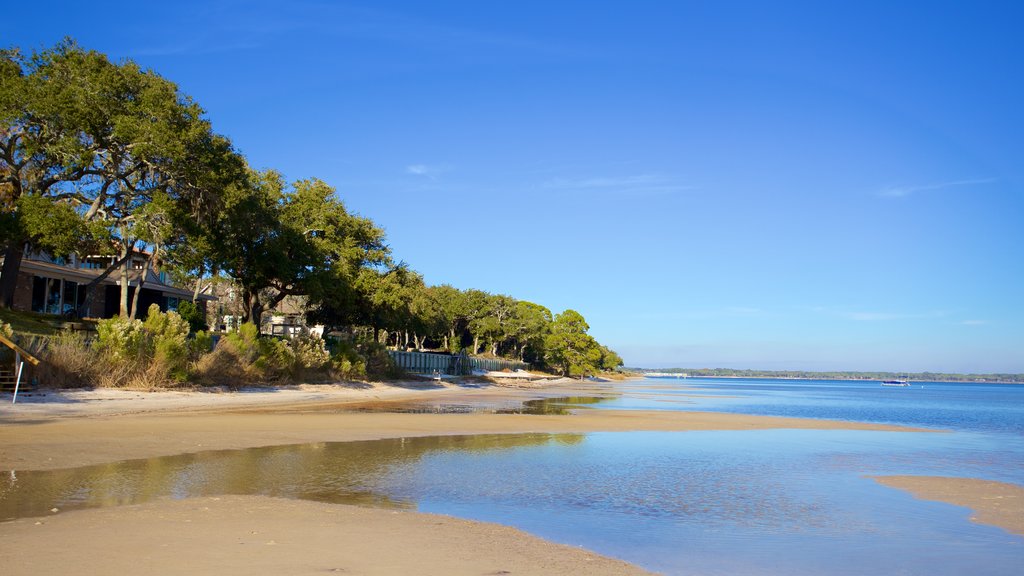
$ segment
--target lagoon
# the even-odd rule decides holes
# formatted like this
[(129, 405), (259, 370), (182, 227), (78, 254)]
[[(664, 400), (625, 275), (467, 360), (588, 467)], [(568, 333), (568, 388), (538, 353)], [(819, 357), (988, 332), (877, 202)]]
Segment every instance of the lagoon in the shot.
[(870, 475), (919, 474), (974, 477), (1024, 484), (1023, 387), (929, 384), (922, 388), (890, 390), (866, 383), (703, 380), (681, 382), (649, 379), (618, 384), (620, 396), (598, 402), (563, 401), (583, 409), (713, 410), (886, 422), (948, 430), (941, 433), (810, 430), (495, 435), (415, 438), (332, 444), (326, 443), (201, 453), (65, 470), (9, 473), (0, 483), (0, 518), (46, 514), (46, 510), (122, 504), (163, 497), (228, 494), (256, 494), (414, 509), (512, 525), (555, 541), (581, 546), (668, 574), (964, 574), (1016, 574), (1024, 563), (1024, 538), (970, 522), (967, 509), (922, 500), (877, 484)]

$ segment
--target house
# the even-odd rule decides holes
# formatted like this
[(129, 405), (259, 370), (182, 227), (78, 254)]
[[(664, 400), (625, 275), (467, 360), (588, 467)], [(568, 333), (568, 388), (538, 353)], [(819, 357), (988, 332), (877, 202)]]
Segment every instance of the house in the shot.
[[(52, 257), (45, 252), (26, 248), (20, 267), (13, 303), (13, 309), (74, 317), (106, 318), (118, 316), (120, 308), (120, 272), (116, 271), (100, 281), (88, 310), (78, 310), (85, 305), (87, 286), (98, 278), (116, 260), (116, 256), (71, 256), (67, 258)], [(144, 279), (138, 303), (139, 317), (145, 317), (145, 312), (154, 302), (163, 311), (175, 311), (181, 301), (193, 299), (192, 291), (171, 285), (165, 272), (151, 268), (143, 279), (144, 263), (149, 254), (137, 252), (129, 260), (129, 301), (133, 298), (140, 281)], [(216, 298), (201, 294), (196, 301), (202, 304)], [(0, 253), (0, 264), (4, 257)]]

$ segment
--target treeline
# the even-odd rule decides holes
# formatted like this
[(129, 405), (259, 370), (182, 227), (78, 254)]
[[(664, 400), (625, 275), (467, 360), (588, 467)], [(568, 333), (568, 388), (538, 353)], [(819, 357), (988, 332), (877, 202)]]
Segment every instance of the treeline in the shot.
[(626, 368), (625, 370), (641, 373), (652, 372), (671, 374), (684, 374), (697, 377), (765, 378), (811, 379), (826, 380), (889, 380), (908, 379), (912, 381), (935, 382), (952, 381), (961, 382), (989, 382), (1024, 383), (1024, 374), (1006, 374), (1002, 373), (982, 374), (968, 374), (925, 372), (911, 373), (841, 371), (801, 371), (797, 370), (783, 371), (717, 368), (678, 368), (660, 369)]
[(254, 170), (226, 137), (214, 132), (201, 107), (169, 81), (130, 62), (118, 63), (66, 40), (51, 49), (26, 55), (17, 49), (0, 50), (0, 238), (5, 257), (0, 279), (0, 307), (10, 307), (25, 246), (57, 254), (113, 255), (113, 264), (87, 286), (86, 310), (100, 281), (109, 276), (121, 279), (119, 314), (124, 320), (140, 316), (138, 290), (129, 291), (131, 259), (145, 254), (143, 278), (150, 268), (166, 271), (199, 294), (214, 280), (229, 281), (242, 301), (242, 321), (258, 323), (263, 314), (291, 296), (306, 302), (310, 321), (378, 343), (404, 348), (462, 350), (515, 358), (577, 376), (621, 366), (620, 357), (590, 337), (584, 317), (571, 310), (555, 315), (541, 305), (480, 291), (425, 285), (421, 275), (393, 258), (382, 230), (369, 219), (348, 212), (332, 187), (317, 178), (288, 181), (275, 170)]

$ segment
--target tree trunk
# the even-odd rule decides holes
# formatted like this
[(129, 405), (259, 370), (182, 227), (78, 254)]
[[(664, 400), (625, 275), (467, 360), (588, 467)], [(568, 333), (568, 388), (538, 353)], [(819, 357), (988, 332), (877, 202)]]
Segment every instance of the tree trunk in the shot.
[(2, 268), (0, 272), (0, 308), (13, 308), (14, 295), (16, 289), (18, 276), (26, 244), (22, 242), (13, 242), (7, 246), (4, 255), (4, 260)]
[(258, 294), (248, 289), (243, 289), (243, 312), (242, 323), (251, 322), (255, 324), (259, 327), (262, 314), (264, 310), (264, 305), (261, 301)]
[(85, 288), (86, 294), (83, 304), (78, 311), (78, 317), (87, 317), (90, 312), (91, 306), (95, 296), (95, 292), (100, 283), (116, 270), (120, 268), (128, 256), (122, 256), (101, 274), (87, 284)]
[(141, 273), (138, 285), (134, 294), (129, 312), (129, 318), (135, 319), (138, 315), (138, 304), (141, 292), (146, 281), (151, 264), (156, 264), (159, 257), (159, 245), (155, 245), (151, 258), (147, 258), (144, 263)]
[(201, 292), (203, 271), (203, 267), (201, 265), (198, 271), (194, 289), (192, 297), (192, 302), (194, 303), (197, 301), (198, 297)]
[(123, 247), (122, 257), (122, 261), (120, 273), (120, 303), (119, 314), (122, 319), (128, 318), (129, 313), (128, 306), (128, 296), (130, 287), (129, 282), (130, 258), (126, 257), (132, 252)]

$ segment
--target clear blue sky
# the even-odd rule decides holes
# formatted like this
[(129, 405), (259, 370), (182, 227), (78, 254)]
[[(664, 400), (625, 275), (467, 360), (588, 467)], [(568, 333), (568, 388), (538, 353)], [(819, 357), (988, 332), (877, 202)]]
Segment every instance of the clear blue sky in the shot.
[(279, 169), (292, 179), (316, 176), (334, 185), (347, 206), (386, 228), (394, 254), (424, 274), (427, 281), (508, 294), (559, 311), (572, 307), (588, 318), (594, 337), (620, 351), (627, 365), (1024, 373), (1024, 34), (1021, 2), (802, 2), (517, 2), (21, 2), (5, 7), (2, 45), (45, 48), (67, 35), (118, 60), (128, 57), (174, 81), (206, 109), (217, 131), (229, 136), (255, 167)]

